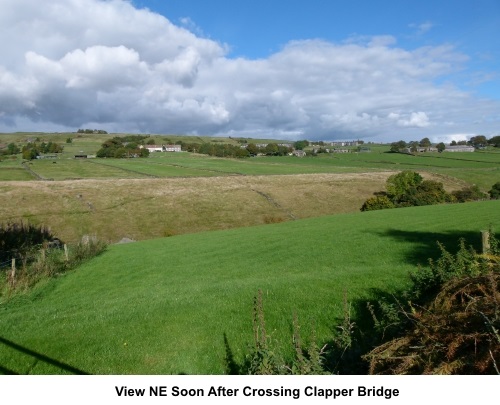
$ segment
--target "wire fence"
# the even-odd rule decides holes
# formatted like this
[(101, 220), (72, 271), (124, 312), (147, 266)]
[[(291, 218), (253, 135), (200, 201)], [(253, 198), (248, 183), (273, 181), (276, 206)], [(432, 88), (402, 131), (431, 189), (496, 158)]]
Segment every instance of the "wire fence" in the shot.
[[(19, 260), (22, 262), (30, 262), (40, 257), (40, 253), (42, 249), (51, 250), (55, 249), (59, 250), (63, 249), (64, 245), (60, 245), (48, 247), (43, 244), (32, 245), (29, 252), (16, 250), (10, 250), (4, 251), (0, 250), (0, 257), (3, 257), (2, 261), (0, 261), (0, 270), (10, 270), (12, 266), (12, 259)], [(5, 259), (6, 257), (10, 257), (9, 259)]]
[(6, 269), (10, 269), (11, 267), (12, 261), (10, 260), (4, 262), (0, 262), (0, 270)]

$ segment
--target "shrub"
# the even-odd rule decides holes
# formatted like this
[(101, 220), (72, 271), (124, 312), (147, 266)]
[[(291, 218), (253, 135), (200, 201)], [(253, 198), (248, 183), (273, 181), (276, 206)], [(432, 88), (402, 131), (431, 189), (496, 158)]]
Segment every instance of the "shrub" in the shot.
[(479, 255), (471, 248), (466, 248), (464, 240), (460, 240), (460, 246), (457, 254), (450, 254), (441, 244), (441, 257), (435, 262), (430, 261), (430, 269), (420, 269), (410, 277), (414, 283), (405, 297), (411, 300), (405, 306), (396, 300), (396, 304), (389, 304), (385, 311), (389, 316), (382, 322), (376, 322), (376, 327), (389, 325), (398, 328), (399, 335), (373, 349), (363, 358), (369, 362), (371, 374), (500, 374), (497, 363), (500, 359), (500, 313), (499, 309), (500, 295), (500, 256), (499, 242), (490, 229), (490, 247), (488, 255)]
[(463, 202), (483, 200), (487, 198), (487, 194), (482, 192), (477, 185), (471, 185), (473, 186), (466, 187), (460, 190), (453, 191), (452, 194), (455, 198), (457, 202), (463, 203)]
[(388, 179), (386, 183), (387, 194), (393, 203), (397, 204), (403, 196), (409, 193), (413, 189), (417, 187), (423, 180), (422, 176), (419, 173), (407, 170), (391, 176)]
[(445, 191), (442, 183), (431, 180), (423, 180), (422, 176), (416, 172), (407, 170), (391, 176), (387, 179), (386, 186), (387, 192), (376, 193), (376, 196), (368, 199), (361, 208), (361, 211), (365, 211), (392, 208), (431, 205), (451, 202), (455, 202), (455, 197)]
[(500, 182), (496, 182), (488, 192), (492, 200), (493, 199), (500, 199)]
[(368, 211), (375, 210), (388, 209), (395, 208), (395, 206), (393, 202), (385, 195), (380, 195), (382, 196), (378, 196), (372, 197), (365, 201), (361, 208), (361, 211)]
[(413, 326), (407, 333), (375, 348), (364, 358), (370, 362), (370, 374), (500, 374), (497, 363), (500, 359), (500, 313), (497, 308), (500, 297), (500, 272), (497, 264), (495, 270), (490, 270), (485, 274), (452, 279), (443, 285), (439, 292), (428, 306), (422, 308), (414, 307), (404, 313)]
[(412, 285), (409, 292), (409, 299), (423, 301), (430, 296), (434, 296), (437, 291), (447, 282), (453, 279), (465, 277), (473, 277), (485, 273), (488, 269), (487, 261), (477, 254), (472, 247), (466, 247), (465, 242), (462, 238), (459, 243), (459, 251), (455, 254), (448, 252), (442, 244), (438, 243), (441, 253), (440, 258), (435, 261), (429, 259), (429, 268), (419, 267), (415, 273), (410, 274)]
[(399, 205), (404, 206), (418, 206), (433, 205), (452, 201), (452, 196), (445, 191), (442, 183), (430, 180), (424, 180), (415, 187), (409, 188), (407, 192), (399, 198)]

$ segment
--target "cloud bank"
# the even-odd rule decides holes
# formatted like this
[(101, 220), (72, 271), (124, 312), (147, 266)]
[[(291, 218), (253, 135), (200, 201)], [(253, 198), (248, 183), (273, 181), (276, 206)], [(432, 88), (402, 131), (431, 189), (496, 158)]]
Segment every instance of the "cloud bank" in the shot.
[(199, 36), (146, 9), (137, 9), (130, 2), (119, 0), (1, 0), (0, 31), (0, 131), (45, 130), (74, 130), (84, 127), (101, 128), (110, 131), (244, 136), (295, 139), (339, 139), (358, 138), (386, 140), (447, 136), (458, 133), (492, 133), (499, 130), (500, 102), (493, 100), (480, 99), (447, 82), (445, 78), (465, 67), (469, 58), (447, 44), (408, 50), (397, 47), (396, 38), (385, 36), (353, 40), (343, 43), (333, 43), (320, 40), (291, 41), (280, 51), (265, 59), (253, 60), (228, 58), (226, 45)]

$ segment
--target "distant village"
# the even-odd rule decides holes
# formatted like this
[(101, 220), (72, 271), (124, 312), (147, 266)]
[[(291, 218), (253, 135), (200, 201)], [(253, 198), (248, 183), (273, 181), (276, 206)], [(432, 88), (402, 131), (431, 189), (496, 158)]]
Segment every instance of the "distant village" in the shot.
[[(231, 151), (225, 150), (217, 154), (217, 150), (223, 148), (222, 144), (215, 146), (208, 143), (204, 144), (190, 144), (183, 141), (167, 144), (154, 144), (153, 138), (148, 142), (142, 140), (150, 136), (136, 135), (131, 135), (127, 137), (139, 138), (134, 143), (136, 148), (133, 153), (128, 152), (125, 157), (145, 157), (152, 153), (163, 152), (180, 152), (185, 151), (227, 157), (272, 156), (291, 156), (302, 157), (324, 153), (370, 153), (373, 142), (366, 143), (362, 140), (340, 141), (320, 141), (312, 142), (305, 140), (283, 143), (257, 143), (241, 138), (229, 138), (230, 140), (239, 142), (239, 146), (231, 146)], [(440, 143), (432, 143), (428, 138), (424, 138), (420, 141), (399, 141), (391, 143), (389, 151), (395, 153), (414, 154), (418, 153), (465, 152), (472, 152), (483, 149), (489, 146), (500, 147), (500, 136), (494, 136), (490, 140), (480, 134), (467, 140), (453, 141), (448, 144)], [(50, 142), (46, 143), (37, 138), (26, 138), (23, 145), (12, 143), (8, 144), (0, 143), (0, 156), (13, 155), (23, 152), (23, 159), (55, 159), (58, 153), (62, 152), (63, 146)], [(113, 155), (91, 154), (81, 151), (74, 155), (74, 159), (84, 159), (100, 157), (118, 157)], [(80, 130), (76, 133), (101, 134), (106, 131), (94, 130)], [(124, 141), (122, 146), (127, 150), (129, 142)], [(66, 141), (71, 143), (71, 137)]]

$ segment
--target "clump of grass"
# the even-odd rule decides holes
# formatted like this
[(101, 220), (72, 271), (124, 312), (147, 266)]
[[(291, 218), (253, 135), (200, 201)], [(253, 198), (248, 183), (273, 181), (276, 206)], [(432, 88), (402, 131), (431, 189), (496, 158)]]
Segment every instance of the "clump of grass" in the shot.
[(72, 268), (100, 254), (106, 250), (107, 243), (101, 240), (94, 235), (90, 236), (86, 235), (75, 245), (71, 249), (71, 246), (69, 250), (70, 253), (67, 258), (68, 265)]
[(271, 215), (265, 215), (263, 218), (264, 223), (267, 224), (271, 224), (280, 223), (286, 221), (286, 219), (281, 216)]

